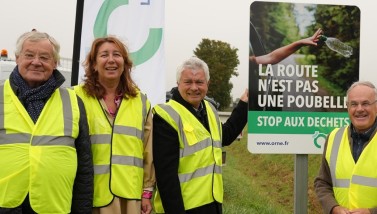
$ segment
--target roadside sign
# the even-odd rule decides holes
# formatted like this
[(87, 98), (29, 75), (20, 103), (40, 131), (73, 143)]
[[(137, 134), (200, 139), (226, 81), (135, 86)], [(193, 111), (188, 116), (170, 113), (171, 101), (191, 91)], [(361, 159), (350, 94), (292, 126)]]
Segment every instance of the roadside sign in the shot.
[[(360, 9), (355, 6), (310, 4), (256, 1), (251, 4), (250, 9), (249, 96), (248, 129), (248, 150), (252, 153), (312, 154), (322, 154), (324, 143), (328, 134), (335, 128), (350, 124), (347, 112), (346, 91), (351, 84), (359, 79)], [(338, 52), (330, 49), (323, 43), (317, 39), (319, 34), (334, 37), (352, 47), (352, 55), (342, 55)], [(329, 20), (326, 16), (328, 11), (339, 18)], [(286, 48), (278, 55), (277, 51)], [(315, 41), (309, 45), (308, 40)]]

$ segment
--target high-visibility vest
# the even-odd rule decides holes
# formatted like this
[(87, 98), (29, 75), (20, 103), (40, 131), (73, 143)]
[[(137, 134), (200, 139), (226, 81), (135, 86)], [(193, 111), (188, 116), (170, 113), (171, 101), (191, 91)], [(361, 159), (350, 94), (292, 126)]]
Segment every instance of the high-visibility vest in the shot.
[(94, 170), (94, 195), (93, 207), (102, 207), (110, 204), (115, 196), (130, 199), (141, 199), (143, 184), (143, 158), (144, 148), (143, 144), (144, 132), (144, 127), (151, 104), (145, 95), (139, 92), (135, 98), (123, 99), (117, 112), (113, 126), (109, 121), (98, 99), (87, 95), (81, 86), (74, 86), (76, 92), (82, 99), (86, 109), (92, 146)]
[(377, 171), (375, 165), (377, 162), (377, 137), (375, 134), (369, 143), (364, 149), (359, 158), (356, 164), (355, 163), (352, 154), (347, 133), (348, 127), (344, 128), (338, 128), (331, 132), (329, 138), (326, 153), (326, 159), (330, 168), (333, 185), (333, 189), (336, 200), (342, 206), (350, 209), (361, 208), (370, 208), (377, 207)]
[[(222, 204), (223, 200), (222, 162), (222, 132), (220, 119), (214, 107), (206, 101), (205, 102), (209, 124), (210, 132), (204, 127), (196, 117), (183, 106), (174, 100), (170, 100), (167, 104), (156, 105), (153, 110), (153, 113), (158, 115), (173, 127), (178, 132), (180, 148), (178, 173), (185, 210), (192, 209), (216, 201)], [(164, 213), (157, 183), (157, 188), (154, 200), (154, 206), (157, 213)]]
[(0, 207), (7, 208), (14, 208), (21, 205), (28, 193), (31, 206), (34, 211), (38, 213), (70, 213), (73, 187), (77, 168), (77, 156), (74, 142), (78, 135), (79, 131), (78, 127), (80, 115), (76, 94), (72, 90), (66, 89), (58, 89), (54, 92), (46, 103), (35, 125), (25, 109), (11, 88), (9, 81), (8, 79), (0, 89), (0, 191)]

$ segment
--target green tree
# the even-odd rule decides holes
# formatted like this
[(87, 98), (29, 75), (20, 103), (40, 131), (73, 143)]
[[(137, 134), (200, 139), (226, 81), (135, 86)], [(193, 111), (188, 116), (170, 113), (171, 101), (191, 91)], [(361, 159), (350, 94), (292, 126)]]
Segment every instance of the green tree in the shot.
[(300, 39), (299, 33), (299, 29), (295, 19), (294, 12), (294, 4), (281, 3), (271, 2), (262, 2), (256, 1), (251, 4), (250, 9), (250, 19), (255, 27), (257, 31), (262, 37), (261, 39), (267, 52), (270, 52), (278, 48), (293, 42)]
[(198, 46), (194, 51), (195, 55), (206, 62), (209, 68), (210, 76), (210, 84), (209, 89), (207, 95), (215, 99), (220, 105), (220, 110), (227, 108), (231, 102), (231, 97), (230, 93), (234, 85), (230, 81), (231, 75), (238, 76), (236, 69), (239, 64), (239, 61), (237, 53), (238, 49), (237, 48), (233, 48), (227, 43), (221, 41), (206, 39), (202, 39)]

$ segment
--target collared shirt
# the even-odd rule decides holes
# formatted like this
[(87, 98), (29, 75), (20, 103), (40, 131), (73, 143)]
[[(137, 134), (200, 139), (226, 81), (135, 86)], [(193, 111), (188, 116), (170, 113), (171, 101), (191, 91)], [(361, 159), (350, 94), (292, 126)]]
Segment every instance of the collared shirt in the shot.
[(205, 128), (209, 131), (209, 127), (207, 115), (206, 109), (201, 101), (199, 108), (197, 109), (194, 108), (196, 114), (195, 115), (198, 120), (202, 123)]
[(351, 125), (351, 136), (353, 141), (352, 148), (352, 153), (355, 163), (356, 163), (359, 158), (364, 147), (364, 144), (370, 140), (371, 135), (376, 128), (377, 124), (377, 120), (376, 119), (372, 127), (368, 130), (363, 133), (357, 133), (353, 125)]

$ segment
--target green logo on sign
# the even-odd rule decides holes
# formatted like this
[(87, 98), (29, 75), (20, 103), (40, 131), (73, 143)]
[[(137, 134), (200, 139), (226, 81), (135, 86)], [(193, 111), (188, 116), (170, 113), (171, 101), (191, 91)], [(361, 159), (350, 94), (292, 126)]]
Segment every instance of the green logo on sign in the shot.
[(315, 131), (315, 133), (313, 135), (314, 140), (314, 144), (317, 148), (321, 148), (321, 144), (317, 141), (321, 138), (324, 140), (326, 140), (327, 136), (326, 134), (318, 132), (319, 131)]

